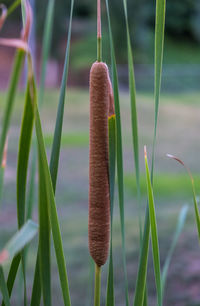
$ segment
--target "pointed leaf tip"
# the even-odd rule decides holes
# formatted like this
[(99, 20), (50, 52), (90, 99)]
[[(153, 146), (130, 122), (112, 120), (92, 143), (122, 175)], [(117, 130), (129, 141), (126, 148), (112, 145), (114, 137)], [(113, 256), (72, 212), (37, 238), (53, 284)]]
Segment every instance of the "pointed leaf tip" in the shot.
[(166, 154), (166, 156), (177, 161), (185, 167), (185, 165), (182, 160), (171, 154)]
[(184, 167), (188, 174), (191, 180), (192, 184), (194, 183), (194, 180), (191, 172), (189, 168), (189, 167), (186, 166), (182, 160), (173, 155), (169, 154), (167, 154), (167, 158), (168, 157), (177, 161), (178, 162)]

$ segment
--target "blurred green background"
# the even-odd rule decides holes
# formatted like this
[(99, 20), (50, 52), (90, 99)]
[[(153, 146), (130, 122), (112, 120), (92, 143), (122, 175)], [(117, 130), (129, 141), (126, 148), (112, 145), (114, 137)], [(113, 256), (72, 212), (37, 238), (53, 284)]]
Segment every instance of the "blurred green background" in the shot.
[[(166, 10), (166, 26), (165, 49), (164, 53), (163, 90), (168, 91), (195, 90), (198, 89), (200, 74), (200, 26), (200, 2), (197, 0), (168, 0)], [(137, 89), (144, 91), (152, 91), (153, 86), (154, 36), (155, 5), (156, 1), (142, 0), (127, 0), (131, 38), (133, 47)], [(79, 1), (75, 1), (75, 6), (72, 35), (72, 47), (70, 61), (70, 77), (69, 84), (73, 86), (87, 86), (88, 82), (88, 74), (90, 65), (96, 58), (96, 1), (88, 0), (83, 0)], [(67, 31), (70, 5), (70, 1), (60, 0), (56, 2), (54, 17), (54, 24), (52, 36), (51, 53), (51, 60), (49, 64), (49, 69), (54, 69), (54, 77), (47, 79), (47, 84), (51, 87), (59, 86), (61, 77), (67, 36)], [(128, 81), (126, 49), (126, 42), (125, 23), (123, 9), (123, 1), (110, 0), (111, 14), (116, 50), (120, 83), (121, 87), (127, 89)], [(32, 43), (37, 64), (39, 70), (45, 16), (48, 0), (31, 0), (35, 15), (34, 24), (34, 36), (37, 41)], [(108, 31), (105, 4), (102, 0), (103, 34), (103, 60), (110, 64), (110, 52), (108, 46)], [(4, 27), (4, 32), (16, 33), (15, 35), (19, 35), (20, 28), (19, 26), (20, 10), (17, 10), (12, 16), (10, 20)], [(8, 5), (13, 1), (9, 0), (3, 0)]]

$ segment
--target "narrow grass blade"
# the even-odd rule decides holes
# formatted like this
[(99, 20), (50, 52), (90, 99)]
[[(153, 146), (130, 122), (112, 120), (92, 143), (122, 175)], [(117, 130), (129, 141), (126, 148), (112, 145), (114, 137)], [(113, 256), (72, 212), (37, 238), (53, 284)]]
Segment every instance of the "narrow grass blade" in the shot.
[(180, 163), (185, 169), (187, 172), (189, 176), (191, 182), (192, 188), (193, 199), (195, 215), (197, 228), (198, 235), (199, 241), (200, 243), (200, 215), (198, 206), (197, 201), (196, 193), (195, 189), (194, 180), (190, 170), (183, 162), (182, 160), (170, 154), (167, 154), (168, 157), (173, 159)]
[[(46, 70), (49, 54), (52, 37), (52, 31), (54, 12), (55, 0), (49, 0), (48, 5), (44, 30), (43, 39), (42, 58), (41, 75), (39, 95), (39, 106), (41, 107), (43, 103), (45, 84)], [(33, 215), (32, 214), (34, 199), (35, 181), (36, 167), (36, 163), (37, 159), (36, 155), (37, 149), (36, 141), (34, 139), (33, 146), (33, 153), (31, 165), (31, 172), (30, 177), (29, 192), (27, 202), (28, 207), (27, 212), (27, 218)], [(40, 303), (41, 295), (41, 284), (40, 277), (39, 260), (39, 256), (40, 250), (39, 248), (38, 253), (36, 267), (34, 278), (33, 288), (32, 292), (31, 305), (37, 305)], [(50, 266), (50, 241), (48, 238), (48, 234), (45, 245), (47, 249), (48, 259), (44, 264)], [(45, 277), (49, 278), (46, 283), (48, 284), (45, 292), (48, 292), (50, 287), (50, 269), (48, 269), (48, 273), (43, 273), (43, 282), (45, 282)], [(48, 222), (48, 219), (45, 218), (45, 223), (48, 230), (50, 230)], [(45, 293), (45, 300), (47, 300), (48, 295)], [(42, 209), (42, 203), (40, 199), (40, 206)], [(44, 245), (41, 242), (40, 244), (43, 248)], [(43, 270), (45, 271), (45, 266)]]
[(42, 131), (39, 113), (36, 108), (36, 133), (37, 135), (39, 152), (41, 160), (41, 164), (43, 168), (44, 177), (43, 177), (46, 187), (48, 207), (50, 213), (50, 217), (53, 237), (56, 255), (60, 278), (62, 291), (65, 305), (70, 305), (70, 298), (68, 285), (68, 281), (66, 269), (66, 265), (65, 261), (63, 248), (62, 241), (59, 224), (57, 212), (54, 195), (48, 164), (45, 149)]
[(41, 106), (43, 102), (44, 94), (45, 82), (46, 72), (47, 62), (48, 60), (50, 47), (52, 39), (52, 31), (54, 15), (55, 0), (49, 0), (47, 9), (46, 18), (44, 29), (43, 39), (42, 58), (41, 77), (40, 83), (40, 87), (38, 101), (38, 105)]
[(34, 280), (32, 290), (32, 294), (31, 299), (30, 306), (33, 306), (40, 305), (41, 297), (41, 288), (40, 271), (39, 254), (39, 248), (38, 251), (36, 262), (36, 266), (34, 276)]
[[(42, 55), (41, 77), (40, 83), (39, 98), (39, 106), (42, 106), (43, 102), (45, 85), (45, 81), (47, 62), (48, 60), (50, 47), (52, 39), (52, 31), (54, 12), (55, 1), (53, 0), (49, 0), (48, 5), (46, 16), (45, 26), (44, 27)], [(35, 183), (36, 161), (36, 143), (34, 140), (33, 145), (33, 155), (31, 165), (31, 171), (30, 178), (29, 191), (27, 199), (27, 207), (28, 205), (27, 212), (27, 218), (30, 218), (32, 215), (33, 203), (34, 193)]]
[[(7, 286), (9, 294), (10, 297), (12, 292), (12, 291), (14, 284), (14, 283), (17, 273), (21, 259), (21, 254), (17, 254), (19, 255), (16, 255), (12, 261), (12, 262), (8, 276), (7, 282)], [(3, 300), (1, 306), (5, 306), (5, 304)]]
[(43, 168), (44, 178), (43, 176), (44, 183), (45, 181), (47, 195), (48, 207), (50, 213), (50, 217), (53, 237), (56, 255), (60, 278), (64, 301), (65, 305), (70, 305), (70, 299), (67, 276), (66, 267), (63, 248), (62, 241), (59, 224), (57, 212), (54, 195), (48, 164), (45, 149), (42, 131), (39, 113), (37, 108), (36, 110), (36, 131), (38, 143), (39, 152), (41, 160), (41, 165)]
[[(32, 135), (34, 120), (33, 108), (31, 104), (31, 101), (29, 87), (27, 87), (24, 110), (21, 126), (21, 130), (19, 144), (18, 158), (17, 171), (17, 211), (18, 227), (21, 228), (25, 222), (25, 218), (26, 212), (25, 207), (26, 199), (26, 195), (27, 175), (29, 158)], [(26, 305), (26, 273), (25, 256), (25, 252), (23, 249), (22, 254), (22, 265), (24, 285), (24, 300)]]
[[(127, 39), (128, 59), (129, 81), (130, 98), (131, 106), (131, 113), (132, 133), (133, 149), (134, 155), (135, 167), (136, 175), (137, 197), (139, 216), (140, 241), (140, 248), (142, 248), (142, 222), (141, 213), (140, 200), (141, 196), (140, 179), (140, 175), (139, 154), (139, 147), (138, 126), (137, 112), (136, 97), (136, 89), (135, 78), (134, 69), (133, 54), (131, 44), (130, 32), (129, 27), (128, 18), (127, 5), (127, 1), (123, 0), (124, 11), (125, 17), (126, 27)], [(143, 306), (147, 305), (147, 289), (145, 289), (145, 297)]]
[[(46, 190), (46, 186), (43, 180), (43, 174), (42, 169), (43, 168), (39, 167), (39, 209), (38, 207), (39, 215), (39, 244), (40, 274), (41, 280), (43, 293), (43, 297), (44, 305), (51, 305), (51, 283), (50, 250), (50, 231), (49, 216), (47, 202)], [(33, 98), (36, 91), (35, 85), (32, 80), (28, 80), (26, 95), (25, 109), (24, 114), (24, 119), (22, 125), (22, 132), (20, 140), (20, 146), (18, 168), (18, 173), (21, 175), (18, 175), (18, 197), (17, 197), (19, 205), (18, 206), (19, 216), (24, 219), (20, 221), (24, 223), (25, 215), (25, 202), (26, 180), (28, 160), (28, 157), (30, 149), (32, 131), (34, 119), (34, 103)], [(22, 256), (22, 263), (23, 271), (24, 283), (26, 286), (25, 261), (25, 254), (23, 251)], [(24, 168), (23, 165), (23, 160), (24, 162)], [(23, 203), (23, 206), (20, 204)], [(21, 223), (18, 225), (21, 226)], [(19, 195), (21, 196), (19, 199)]]
[(137, 187), (138, 199), (138, 203), (139, 205), (140, 197), (140, 179), (139, 158), (139, 150), (138, 129), (137, 109), (136, 102), (136, 87), (135, 82), (134, 67), (132, 50), (131, 43), (129, 27), (128, 20), (127, 8), (127, 4), (126, 0), (123, 0), (124, 9), (126, 25), (127, 40), (128, 56), (129, 81), (130, 98), (131, 106), (132, 133), (133, 143), (134, 159), (135, 163), (136, 179)]
[[(41, 282), (43, 294), (43, 299), (44, 305), (50, 306), (52, 304), (51, 301), (51, 263), (50, 240), (50, 234), (51, 230), (49, 220), (49, 215), (47, 195), (47, 191), (44, 179), (44, 171), (39, 153), (38, 155), (39, 169), (39, 223), (40, 227), (39, 236), (39, 250), (40, 272)], [(39, 151), (39, 147), (38, 150)]]
[(69, 61), (70, 49), (71, 39), (71, 35), (72, 21), (74, 5), (74, 0), (71, 0), (71, 5), (70, 16), (68, 33), (68, 37), (66, 50), (64, 67), (61, 86), (59, 101), (59, 103), (57, 113), (56, 124), (54, 134), (53, 144), (52, 148), (50, 164), (50, 173), (51, 173), (53, 188), (55, 192), (56, 186), (57, 176), (59, 161), (60, 149), (61, 141), (62, 129), (63, 121), (64, 109), (66, 90), (66, 84), (68, 75)]
[(114, 306), (115, 302), (114, 293), (114, 273), (113, 264), (112, 243), (113, 221), (113, 215), (114, 197), (115, 177), (116, 155), (116, 119), (115, 115), (111, 115), (108, 120), (109, 132), (109, 164), (110, 186), (110, 198), (111, 220), (111, 225), (110, 244), (109, 265), (108, 275), (107, 288), (106, 306)]
[(6, 306), (11, 306), (9, 296), (8, 290), (5, 279), (4, 274), (4, 272), (2, 266), (0, 268), (0, 287), (2, 294), (5, 305)]
[(34, 149), (32, 151), (31, 167), (30, 174), (29, 182), (29, 186), (27, 194), (27, 205), (26, 216), (26, 220), (31, 218), (32, 216), (34, 203), (35, 195), (35, 179), (36, 169), (37, 153), (35, 140), (34, 138), (33, 145)]
[(147, 274), (148, 256), (149, 250), (149, 244), (150, 226), (150, 222), (149, 218), (148, 207), (146, 209), (144, 227), (144, 231), (141, 249), (140, 252), (139, 266), (138, 271), (136, 285), (134, 299), (134, 306), (143, 306), (143, 305), (145, 298), (145, 297), (146, 278)]
[(154, 270), (156, 283), (157, 293), (158, 305), (161, 306), (162, 304), (162, 287), (161, 282), (160, 261), (159, 246), (158, 239), (158, 235), (156, 217), (154, 200), (152, 184), (151, 183), (150, 174), (148, 165), (146, 147), (145, 148), (145, 160), (146, 176), (147, 190), (148, 196), (149, 212), (150, 224), (151, 232), (152, 248), (153, 254)]
[[(25, 52), (19, 49), (16, 53), (15, 57), (14, 62), (10, 83), (6, 100), (6, 107), (4, 115), (2, 130), (0, 140), (0, 164), (2, 164), (3, 157), (3, 153), (7, 136), (10, 124), (13, 108), (16, 95), (16, 92), (21, 72), (24, 61), (25, 56)], [(14, 284), (14, 282), (16, 275), (16, 267), (15, 262), (12, 263), (9, 275), (9, 282)], [(2, 178), (1, 185), (3, 185), (3, 180)], [(10, 293), (10, 295), (12, 290), (11, 288)]]
[[(56, 125), (54, 135), (53, 145), (51, 154), (50, 165), (50, 170), (53, 189), (55, 194), (56, 187), (57, 175), (59, 160), (60, 147), (62, 130), (62, 126), (64, 110), (65, 96), (67, 77), (68, 73), (69, 59), (71, 36), (72, 19), (74, 4), (74, 0), (72, 0), (71, 3), (70, 19), (69, 23), (68, 36), (67, 46), (66, 51), (64, 68), (62, 81), (60, 94), (59, 103), (57, 114)], [(36, 268), (34, 279), (34, 283), (33, 288), (37, 288), (37, 293), (33, 289), (32, 297), (33, 302), (36, 293), (40, 297), (39, 291), (40, 289), (38, 285), (39, 273), (39, 269)], [(44, 78), (46, 69), (43, 64), (42, 69), (43, 80), (42, 78), (41, 82), (39, 100), (40, 105), (42, 104), (44, 87)], [(48, 26), (48, 31), (49, 31), (52, 25), (50, 19), (50, 14), (52, 19), (53, 9), (53, 3), (50, 3), (48, 11), (48, 20), (45, 25)], [(47, 59), (48, 42), (43, 52), (43, 56)], [(64, 295), (65, 297), (65, 306), (69, 302), (70, 298)], [(45, 32), (47, 31), (46, 28)], [(49, 38), (50, 40), (50, 33)], [(65, 282), (66, 284), (66, 279)]]
[(109, 132), (109, 166), (110, 184), (110, 197), (111, 215), (111, 226), (112, 228), (113, 218), (114, 198), (115, 182), (115, 177), (116, 159), (116, 117), (115, 115), (111, 115), (108, 120)]
[(163, 267), (162, 274), (162, 294), (164, 297), (164, 293), (165, 287), (168, 271), (171, 261), (173, 254), (177, 244), (179, 238), (184, 226), (186, 219), (188, 211), (188, 206), (184, 206), (183, 208), (182, 206), (181, 212), (180, 212), (176, 228), (174, 236), (169, 250)]
[(18, 159), (17, 172), (17, 204), (18, 224), (19, 228), (24, 224), (25, 220), (25, 210), (26, 188), (27, 174), (30, 148), (33, 128), (34, 118), (33, 109), (31, 104), (31, 100), (29, 88), (27, 88), (25, 101), (24, 112), (21, 127), (21, 131), (19, 145)]
[(15, 8), (16, 10), (21, 3), (21, 0), (15, 0), (9, 7), (7, 11), (7, 16), (11, 15), (15, 10)]
[(30, 220), (28, 220), (24, 225), (9, 241), (5, 246), (3, 250), (0, 253), (0, 265), (8, 264), (6, 263), (9, 261), (23, 249), (34, 237), (37, 233), (38, 229), (38, 225), (32, 221)]
[(108, 19), (109, 29), (109, 34), (111, 54), (112, 70), (112, 75), (113, 89), (115, 106), (116, 118), (116, 140), (117, 162), (117, 168), (118, 186), (119, 200), (120, 212), (121, 230), (122, 240), (123, 264), (125, 283), (125, 290), (126, 306), (130, 305), (129, 304), (128, 287), (128, 283), (126, 263), (125, 242), (125, 233), (124, 210), (124, 192), (123, 171), (123, 167), (122, 146), (121, 123), (120, 114), (119, 93), (118, 84), (118, 80), (116, 62), (114, 47), (113, 40), (110, 16), (108, 0), (106, 0), (106, 6)]
[(153, 181), (154, 158), (155, 160), (155, 148), (157, 129), (158, 115), (160, 96), (161, 87), (162, 67), (163, 60), (164, 40), (165, 18), (166, 4), (166, 0), (156, 0), (156, 12), (155, 39), (155, 83), (154, 87), (155, 103), (155, 115), (154, 136), (153, 144), (152, 163), (151, 178)]
[[(153, 184), (154, 166), (155, 150), (157, 130), (158, 112), (159, 106), (161, 85), (162, 67), (163, 58), (164, 38), (165, 16), (166, 0), (156, 0), (156, 16), (155, 39), (155, 83), (154, 87), (155, 103), (155, 122), (154, 126), (153, 149), (152, 155), (151, 178), (152, 186)], [(150, 230), (149, 211), (147, 207), (145, 215), (145, 222), (144, 226), (142, 248), (141, 247), (139, 266), (136, 284), (136, 288), (134, 298), (134, 306), (142, 306), (144, 300), (147, 269), (148, 256), (149, 242)]]
[[(50, 47), (52, 39), (52, 31), (54, 12), (55, 1), (53, 0), (49, 0), (48, 5), (46, 16), (46, 19), (44, 29), (43, 40), (42, 57), (41, 78), (40, 82), (39, 97), (39, 106), (41, 107), (43, 103), (45, 85), (45, 81), (47, 62), (48, 60)], [(27, 207), (28, 205), (27, 212), (27, 218), (30, 218), (32, 215), (33, 203), (34, 193), (35, 183), (36, 161), (36, 142), (34, 138), (33, 145), (33, 155), (31, 163), (31, 169), (30, 178), (29, 191), (27, 199)]]
[[(64, 303), (66, 305), (71, 305), (69, 292), (68, 279), (67, 275), (66, 266), (62, 241), (59, 223), (57, 211), (52, 183), (50, 172), (48, 165), (47, 157), (45, 149), (43, 134), (42, 130), (40, 117), (37, 104), (37, 96), (34, 78), (32, 74), (29, 80), (31, 88), (32, 98), (32, 105), (34, 106), (35, 114), (35, 121), (36, 133), (38, 145), (39, 162), (40, 170), (40, 175), (42, 174), (41, 178), (40, 178), (43, 182), (45, 187), (45, 191), (49, 216), (51, 225), (54, 244), (60, 280)], [(32, 68), (31, 57), (29, 57), (29, 69), (32, 73)]]
[(24, 51), (20, 50), (16, 52), (16, 54), (14, 62), (12, 74), (9, 87), (5, 105), (6, 105), (5, 113), (4, 113), (2, 129), (0, 140), (0, 164), (2, 164), (3, 154), (5, 144), (7, 135), (9, 129), (12, 112), (15, 99), (16, 95), (16, 92), (20, 75), (22, 67), (24, 60), (24, 55), (25, 55)]

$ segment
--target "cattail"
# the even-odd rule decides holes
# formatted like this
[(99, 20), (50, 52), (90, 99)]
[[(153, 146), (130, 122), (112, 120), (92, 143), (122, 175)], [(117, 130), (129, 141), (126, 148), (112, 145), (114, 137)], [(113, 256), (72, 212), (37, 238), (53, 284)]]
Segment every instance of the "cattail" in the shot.
[(95, 62), (92, 66), (90, 73), (90, 146), (89, 169), (89, 245), (90, 253), (96, 264), (100, 267), (106, 262), (108, 255), (109, 247), (110, 225), (110, 206), (109, 183), (109, 170), (108, 137), (108, 122), (110, 99), (111, 92), (108, 68), (106, 64), (102, 62)]

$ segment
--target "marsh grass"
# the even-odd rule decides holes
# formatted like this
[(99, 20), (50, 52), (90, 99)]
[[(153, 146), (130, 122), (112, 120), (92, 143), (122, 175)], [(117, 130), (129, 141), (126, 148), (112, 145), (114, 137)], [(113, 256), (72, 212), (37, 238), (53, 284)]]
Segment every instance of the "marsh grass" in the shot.
[[(14, 103), (16, 99), (19, 80), (25, 57), (27, 58), (28, 67), (26, 91), (24, 99), (24, 106), (19, 143), (16, 184), (17, 194), (17, 213), (18, 231), (0, 252), (0, 288), (2, 295), (2, 305), (10, 306), (12, 291), (19, 269), (20, 263), (22, 265), (24, 290), (24, 305), (28, 304), (30, 296), (26, 289), (26, 262), (32, 255), (27, 246), (38, 232), (37, 247), (37, 254), (35, 254), (35, 269), (33, 283), (31, 287), (31, 296), (30, 305), (35, 306), (40, 305), (41, 297), (45, 306), (52, 306), (52, 253), (51, 246), (54, 245), (57, 267), (64, 306), (71, 306), (70, 287), (66, 266), (65, 251), (57, 209), (55, 193), (60, 159), (61, 140), (74, 145), (82, 141), (83, 145), (88, 146), (88, 134), (78, 134), (77, 140), (74, 133), (62, 138), (63, 123), (69, 65), (74, 0), (71, 0), (71, 7), (69, 20), (68, 35), (62, 81), (60, 87), (54, 135), (44, 135), (41, 119), (41, 108), (44, 100), (46, 67), (50, 49), (55, 4), (55, 0), (49, 0), (48, 5), (44, 32), (40, 86), (37, 88), (33, 71), (31, 53), (21, 47), (16, 52), (13, 68), (7, 94), (2, 123), (0, 142), (0, 201), (4, 183), (4, 170), (6, 164), (3, 160), (5, 148), (9, 130), (12, 124)], [(156, 176), (154, 186), (154, 166), (161, 85), (164, 42), (165, 10), (165, 0), (156, 0), (155, 49), (154, 130), (152, 127), (153, 141), (151, 170), (150, 172), (145, 150), (145, 161), (146, 179), (141, 175), (139, 155), (140, 145), (138, 127), (135, 78), (134, 73), (133, 53), (129, 30), (127, 2), (123, 0), (127, 41), (127, 58), (129, 74), (130, 108), (129, 113), (131, 120), (131, 135), (133, 147), (133, 158), (135, 166), (135, 176), (124, 176), (122, 127), (117, 65), (115, 53), (116, 44), (113, 40), (109, 1), (106, 0), (110, 48), (112, 85), (113, 89), (115, 108), (115, 113), (108, 118), (109, 142), (110, 213), (111, 231), (107, 281), (106, 306), (115, 306), (115, 274), (117, 270), (113, 261), (113, 223), (115, 204), (115, 188), (117, 186), (120, 218), (121, 247), (124, 294), (124, 305), (128, 306), (132, 303), (136, 306), (148, 305), (148, 292), (147, 275), (150, 238), (151, 233), (151, 241), (158, 306), (162, 306), (168, 270), (177, 242), (183, 228), (187, 214), (187, 206), (181, 210), (173, 240), (162, 269), (160, 262), (159, 239), (159, 231), (156, 218), (156, 207), (154, 201), (154, 188), (166, 190), (169, 186), (156, 187)], [(127, 269), (127, 252), (126, 241), (124, 185), (136, 190), (139, 216), (140, 254), (134, 292), (134, 299), (130, 303), (129, 290), (129, 283)], [(15, 0), (8, 9), (7, 17), (21, 4), (23, 9), (24, 29), (30, 21), (30, 9), (27, 0)], [(35, 196), (35, 185), (36, 180), (38, 190), (38, 225), (31, 221)], [(95, 305), (100, 305), (101, 296), (100, 291), (100, 270), (96, 269), (96, 276)], [(199, 213), (194, 185), (192, 185), (195, 213), (198, 231), (200, 233)], [(103, 50), (101, 50), (101, 36), (99, 31), (97, 41), (97, 57), (100, 62), (103, 57)], [(143, 223), (144, 215), (141, 204), (143, 194), (148, 197), (145, 218)], [(52, 145), (49, 164), (45, 148)], [(5, 264), (9, 269), (7, 281), (4, 274)], [(95, 285), (93, 279), (90, 275), (89, 286)], [(27, 182), (29, 169), (30, 173), (29, 187)], [(92, 290), (89, 290), (91, 295), (88, 300), (92, 300)], [(19, 42), (26, 43), (21, 36)], [(28, 161), (32, 150), (32, 161)], [(146, 186), (148, 191), (143, 192)], [(91, 263), (91, 272), (94, 267)], [(34, 179), (37, 174), (38, 180)], [(116, 177), (118, 182), (115, 186)]]

